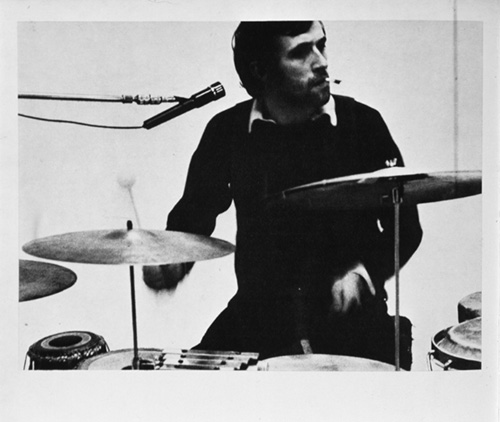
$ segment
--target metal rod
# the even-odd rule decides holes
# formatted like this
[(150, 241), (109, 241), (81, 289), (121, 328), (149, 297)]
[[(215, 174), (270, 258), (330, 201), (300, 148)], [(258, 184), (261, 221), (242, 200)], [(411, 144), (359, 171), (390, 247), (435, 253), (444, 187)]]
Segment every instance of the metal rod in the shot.
[(396, 371), (400, 371), (400, 291), (399, 287), (400, 259), (400, 205), (402, 200), (401, 193), (401, 189), (398, 187), (393, 189), (392, 195), (394, 207), (394, 222), (395, 226), (394, 235), (394, 242), (395, 246), (394, 251), (395, 287), (395, 362)]
[[(132, 369), (139, 369), (138, 339), (137, 330), (136, 304), (135, 293), (135, 286), (134, 267), (129, 265), (130, 279), (131, 298), (132, 316), (133, 338), (133, 348), (134, 354), (132, 364)], [(133, 228), (131, 221), (127, 221), (127, 229), (130, 230)]]
[(134, 266), (130, 266), (130, 284), (131, 290), (132, 312), (133, 336), (134, 358), (133, 356), (132, 369), (138, 369), (139, 359), (138, 353), (137, 326), (136, 317), (135, 294)]
[(297, 330), (299, 341), (303, 354), (312, 354), (313, 352), (308, 336), (308, 329), (306, 319), (306, 308), (304, 302), (304, 293), (301, 287), (298, 287), (292, 294), (294, 299), (295, 305), (296, 320)]
[(17, 99), (43, 100), (75, 101), (81, 101), (104, 102), (124, 102), (124, 96), (102, 96), (80, 95), (74, 94), (70, 95), (58, 94), (19, 94)]
[(18, 99), (41, 100), (75, 101), (90, 102), (107, 102), (130, 103), (135, 103), (143, 105), (164, 103), (179, 102), (183, 100), (183, 97), (171, 96), (166, 97), (164, 96), (138, 95), (134, 96), (130, 95), (97, 95), (63, 94), (42, 94), (28, 93), (26, 94), (18, 94)]

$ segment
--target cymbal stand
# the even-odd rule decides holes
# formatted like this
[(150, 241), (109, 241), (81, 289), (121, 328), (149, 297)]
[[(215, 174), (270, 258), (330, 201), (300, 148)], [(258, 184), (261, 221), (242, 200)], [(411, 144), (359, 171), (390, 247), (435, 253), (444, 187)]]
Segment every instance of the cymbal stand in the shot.
[(393, 188), (391, 193), (392, 203), (394, 207), (394, 260), (395, 282), (395, 363), (396, 371), (400, 371), (400, 295), (399, 283), (400, 263), (400, 207), (403, 200), (403, 186), (401, 185)]
[(295, 309), (295, 316), (297, 331), (298, 338), (303, 354), (312, 354), (313, 350), (310, 344), (306, 320), (306, 309), (304, 301), (304, 293), (301, 287), (298, 287), (292, 291), (292, 295), (294, 303)]
[[(137, 324), (136, 309), (135, 288), (135, 284), (134, 269), (133, 265), (129, 265), (130, 279), (131, 298), (132, 312), (132, 316), (133, 338), (133, 352), (132, 369), (135, 370), (139, 369), (139, 361), (137, 333)], [(127, 223), (127, 230), (132, 230), (133, 226), (130, 220)]]

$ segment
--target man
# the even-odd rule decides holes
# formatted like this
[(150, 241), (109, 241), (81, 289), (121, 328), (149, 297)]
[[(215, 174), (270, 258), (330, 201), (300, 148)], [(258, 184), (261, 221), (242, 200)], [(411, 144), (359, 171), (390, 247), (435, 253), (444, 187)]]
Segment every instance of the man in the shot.
[[(225, 309), (213, 323), (197, 347), (202, 349), (259, 352), (262, 359), (273, 356), (310, 352), (359, 356), (394, 363), (394, 324), (387, 312), (384, 282), (394, 274), (394, 223), (391, 208), (369, 209), (349, 211), (319, 211), (302, 212), (291, 210), (271, 211), (266, 208), (266, 198), (285, 189), (325, 179), (374, 171), (394, 164), (403, 165), (401, 156), (379, 112), (350, 98), (331, 94), (326, 53), (326, 35), (322, 22), (242, 22), (235, 32), (233, 41), (234, 63), (242, 84), (253, 99), (239, 104), (217, 115), (209, 122), (191, 162), (183, 196), (168, 216), (167, 229), (209, 235), (213, 232), (217, 215), (227, 210), (234, 199), (237, 216), (237, 232), (235, 262), (238, 290)], [(403, 207), (401, 218), (401, 264), (405, 264), (419, 245), (422, 235), (416, 207)], [(155, 267), (144, 267), (144, 280), (152, 288), (172, 287), (189, 272), (193, 263)], [(411, 328), (409, 320), (402, 318), (401, 366), (407, 370), (411, 365)]]

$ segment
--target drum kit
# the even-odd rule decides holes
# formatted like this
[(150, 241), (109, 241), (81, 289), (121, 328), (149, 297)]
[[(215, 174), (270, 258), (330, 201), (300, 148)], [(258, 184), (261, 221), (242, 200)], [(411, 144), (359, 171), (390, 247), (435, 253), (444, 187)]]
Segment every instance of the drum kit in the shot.
[(440, 331), (432, 338), (431, 345), (432, 349), (428, 354), (428, 364), (430, 371), (434, 368), (432, 364), (434, 361), (439, 369), (446, 370), (456, 370), (481, 369), (482, 349), (482, 333), (481, 326), (482, 322), (481, 309), (481, 292), (475, 292), (461, 299), (458, 304), (458, 316), (459, 324)]
[[(373, 172), (326, 180), (289, 189), (266, 199), (268, 209), (289, 208), (308, 210), (340, 210), (390, 206), (394, 208), (395, 224), (395, 248), (394, 261), (396, 288), (395, 336), (395, 366), (356, 357), (312, 354), (277, 357), (259, 361), (258, 354), (232, 351), (140, 349), (137, 340), (134, 265), (161, 265), (214, 259), (232, 253), (235, 248), (228, 242), (210, 237), (180, 232), (135, 229), (129, 220), (126, 229), (74, 232), (32, 240), (23, 246), (23, 251), (39, 258), (68, 262), (109, 265), (128, 265), (130, 269), (130, 286), (132, 309), (133, 349), (110, 351), (103, 338), (88, 332), (65, 332), (41, 339), (30, 347), (27, 356), (31, 361), (28, 369), (128, 369), (137, 370), (150, 369), (279, 370), (382, 371), (399, 370), (399, 206), (411, 205), (460, 198), (481, 193), (481, 171), (463, 171), (428, 173), (410, 171), (404, 168), (392, 167)], [(474, 369), (481, 366), (481, 318), (469, 299), (463, 303), (459, 304), (459, 319), (464, 315), (475, 315), (456, 326), (438, 333), (432, 340), (432, 350), (428, 358), (442, 363), (443, 368)], [(60, 266), (37, 261), (20, 260), (19, 301), (27, 301), (55, 294), (73, 286), (77, 276), (70, 270)]]

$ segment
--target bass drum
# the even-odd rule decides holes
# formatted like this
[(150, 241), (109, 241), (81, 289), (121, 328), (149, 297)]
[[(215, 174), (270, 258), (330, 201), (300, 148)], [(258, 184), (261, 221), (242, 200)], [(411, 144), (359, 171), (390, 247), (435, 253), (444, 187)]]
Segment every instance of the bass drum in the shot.
[(482, 332), (481, 330), (482, 318), (478, 317), (441, 331), (433, 337), (431, 344), (432, 349), (429, 353), (429, 369), (433, 370), (432, 361), (436, 362), (439, 367), (444, 370), (466, 370), (481, 369), (482, 349), (481, 345), (482, 341)]
[[(131, 370), (134, 356), (134, 349), (121, 349), (87, 359), (79, 364), (76, 369), (81, 370)], [(159, 359), (162, 353), (162, 349), (150, 348), (139, 348), (138, 352), (139, 358), (139, 370), (152, 370), (157, 369)]]
[(381, 362), (358, 357), (339, 355), (313, 354), (304, 354), (300, 355), (292, 355), (275, 357), (260, 361), (257, 366), (257, 370), (262, 371), (358, 371), (362, 372), (377, 371), (396, 371), (395, 366)]
[(26, 357), (29, 361), (28, 369), (33, 370), (65, 370), (74, 369), (82, 361), (90, 357), (102, 354), (108, 352), (109, 348), (102, 336), (86, 331), (69, 331), (48, 336), (38, 341), (30, 346)]

